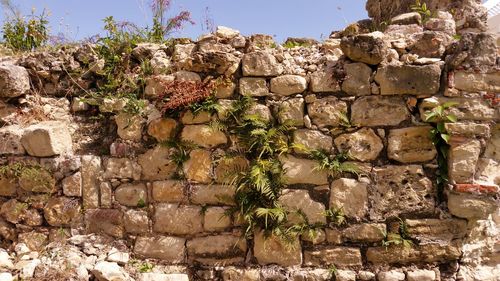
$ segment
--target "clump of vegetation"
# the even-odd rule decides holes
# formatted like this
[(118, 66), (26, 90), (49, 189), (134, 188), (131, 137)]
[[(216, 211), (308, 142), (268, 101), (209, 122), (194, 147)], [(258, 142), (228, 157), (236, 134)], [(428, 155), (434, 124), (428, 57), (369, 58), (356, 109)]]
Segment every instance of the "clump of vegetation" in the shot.
[(433, 15), (432, 11), (428, 9), (427, 4), (424, 2), (419, 1), (421, 0), (416, 0), (415, 4), (411, 5), (411, 10), (420, 14), (422, 19), (422, 23), (424, 23), (428, 21), (429, 19), (433, 17)]
[(161, 106), (160, 106), (163, 113), (179, 110), (187, 107), (191, 109), (194, 114), (204, 110), (211, 112), (215, 112), (217, 109), (215, 97), (210, 98), (213, 94), (215, 83), (212, 81), (207, 82), (179, 81), (172, 81), (174, 82), (162, 83), (164, 91), (160, 96)]
[(347, 223), (346, 216), (345, 216), (343, 208), (341, 207), (339, 208), (333, 207), (325, 211), (325, 215), (330, 222), (334, 225), (337, 226), (341, 226)]
[(33, 187), (33, 191), (38, 192), (47, 192), (51, 191), (55, 187), (55, 183), (53, 178), (47, 170), (40, 166), (36, 164), (29, 164), (21, 162), (16, 162), (5, 165), (0, 166), (0, 177), (4, 177), (12, 180), (16, 180), (22, 185), (28, 187)]
[(397, 218), (399, 219), (398, 233), (384, 233), (385, 238), (382, 244), (386, 248), (392, 245), (401, 245), (404, 247), (412, 247), (414, 244), (409, 235), (407, 225), (405, 221), (404, 222), (401, 218)]
[(33, 8), (31, 15), (26, 16), (21, 13), (18, 8), (13, 5), (10, 0), (2, 0), (0, 3), (6, 12), (6, 19), (4, 22), (2, 27), (3, 39), (6, 45), (13, 50), (18, 51), (31, 51), (46, 44), (49, 38), (48, 14), (44, 9), (40, 15), (35, 14), (35, 10)]

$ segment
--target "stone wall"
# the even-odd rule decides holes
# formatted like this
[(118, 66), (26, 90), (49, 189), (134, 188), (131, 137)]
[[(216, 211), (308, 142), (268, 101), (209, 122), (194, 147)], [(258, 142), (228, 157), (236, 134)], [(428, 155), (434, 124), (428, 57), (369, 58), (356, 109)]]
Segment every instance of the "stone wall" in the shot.
[[(95, 96), (104, 62), (92, 45), (74, 46), (0, 59), (1, 122), (0, 235), (4, 251), (0, 252), (0, 267), (24, 278), (40, 279), (64, 267), (77, 280), (88, 280), (90, 275), (102, 280), (296, 280), (496, 280), (500, 277), (500, 212), (498, 207), (500, 119), (499, 101), (500, 77), (498, 53), (494, 38), (486, 33), (465, 32), (458, 38), (452, 14), (441, 12), (422, 26), (419, 14), (399, 15), (384, 32), (336, 34), (322, 42), (288, 48), (275, 44), (270, 36), (254, 35), (246, 38), (233, 29), (223, 28), (194, 42), (179, 40), (174, 45), (141, 44), (133, 50), (129, 78), (146, 80), (139, 110), (130, 110), (130, 99)], [(287, 149), (278, 158), (284, 172), (285, 188), (279, 192), (278, 202), (288, 211), (289, 222), (300, 221), (299, 212), (314, 229), (314, 233), (302, 232), (290, 242), (253, 228), (245, 237), (246, 223), (234, 210), (236, 188), (226, 177), (252, 161), (233, 131), (215, 126), (226, 119), (229, 110), (244, 95), (254, 101), (245, 111), (276, 126), (293, 123), (294, 128), (286, 132)], [(212, 86), (217, 111), (195, 113), (183, 108), (178, 115), (160, 111), (166, 99), (158, 99), (167, 85), (202, 86), (219, 78)], [(317, 161), (299, 147), (323, 150), (334, 156), (344, 153), (355, 172), (333, 173), (319, 169)], [(450, 144), (436, 147), (429, 136), (440, 125), (426, 120), (426, 113), (452, 101), (443, 114), (457, 117), (444, 125)], [(152, 74), (139, 78), (140, 61), (149, 60)], [(436, 173), (447, 167), (449, 183), (438, 185)], [(179, 162), (180, 147), (165, 144), (194, 143)], [(449, 148), (448, 160), (438, 161), (438, 150)], [(335, 209), (340, 222), (324, 214)], [(146, 259), (155, 266), (151, 273), (143, 264)]]

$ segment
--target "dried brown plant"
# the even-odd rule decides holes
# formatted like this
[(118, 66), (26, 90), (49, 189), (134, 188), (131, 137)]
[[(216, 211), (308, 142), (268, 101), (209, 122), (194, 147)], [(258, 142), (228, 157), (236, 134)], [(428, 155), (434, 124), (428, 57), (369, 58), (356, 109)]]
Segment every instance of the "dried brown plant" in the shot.
[(160, 96), (160, 100), (164, 102), (161, 106), (161, 109), (163, 113), (169, 110), (173, 110), (181, 108), (204, 100), (210, 96), (214, 90), (215, 84), (213, 81), (204, 82), (188, 81), (174, 81), (170, 82), (160, 83), (164, 87), (164, 91)]

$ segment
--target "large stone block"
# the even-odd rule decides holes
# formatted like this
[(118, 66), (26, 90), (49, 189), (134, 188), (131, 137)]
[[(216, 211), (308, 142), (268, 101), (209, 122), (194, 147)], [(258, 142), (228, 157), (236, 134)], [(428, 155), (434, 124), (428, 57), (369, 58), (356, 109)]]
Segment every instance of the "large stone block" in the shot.
[(371, 68), (365, 64), (361, 63), (352, 63), (344, 65), (346, 76), (342, 84), (342, 91), (346, 92), (348, 95), (359, 96), (365, 96), (371, 94), (371, 85), (370, 81), (372, 73)]
[(342, 38), (340, 46), (344, 54), (350, 59), (354, 61), (357, 61), (372, 65), (376, 65), (382, 62), (386, 56), (388, 52), (388, 44), (384, 40), (384, 34), (380, 32), (372, 32), (374, 33), (356, 35)]
[[(319, 131), (315, 130), (304, 129), (300, 129), (293, 132), (293, 143), (311, 150), (318, 150), (331, 151), (333, 144), (332, 137), (324, 134)], [(300, 149), (293, 149), (297, 153), (305, 153)]]
[(23, 130), (20, 126), (16, 125), (10, 125), (12, 126), (7, 126), (0, 128), (0, 155), (4, 155), (8, 154), (13, 155), (20, 155), (25, 154), (25, 150), (21, 142), (21, 139), (23, 135)]
[(282, 102), (279, 104), (277, 117), (279, 122), (282, 124), (286, 122), (298, 127), (304, 127), (304, 111), (305, 107), (303, 98), (293, 98)]
[(272, 92), (281, 96), (287, 96), (304, 92), (307, 88), (307, 81), (304, 77), (297, 75), (284, 75), (278, 77), (272, 78), (270, 84), (271, 88), (271, 92)]
[(173, 203), (180, 202), (185, 199), (184, 190), (184, 185), (186, 184), (181, 181), (173, 180), (167, 180), (165, 181), (157, 181), (153, 182), (152, 187), (152, 199), (156, 202), (164, 202)]
[(174, 150), (163, 146), (158, 146), (154, 148), (147, 151), (143, 154), (139, 155), (138, 160), (139, 165), (142, 167), (142, 178), (146, 180), (161, 180), (171, 178), (175, 173), (177, 169), (177, 165), (170, 159)]
[(227, 137), (223, 132), (211, 127), (207, 125), (188, 125), (183, 128), (181, 135), (181, 140), (192, 142), (202, 147), (207, 148), (212, 148), (222, 144), (227, 144)]
[(134, 253), (142, 257), (147, 258), (152, 258), (161, 260), (165, 261), (169, 263), (180, 263), (184, 262), (185, 257), (186, 253), (186, 246), (185, 248), (186, 239), (177, 237), (166, 236), (144, 237), (141, 236), (136, 239), (134, 247)]
[(138, 234), (146, 233), (149, 232), (149, 220), (147, 211), (138, 210), (130, 209), (131, 210), (127, 210), (124, 214), (124, 226), (127, 233)]
[(142, 140), (142, 133), (144, 122), (145, 121), (143, 117), (139, 115), (135, 115), (123, 112), (115, 116), (115, 121), (117, 125), (117, 133), (119, 137), (125, 140), (138, 141)]
[(318, 70), (310, 75), (310, 85), (311, 91), (316, 93), (329, 92), (339, 92), (341, 89), (339, 81), (334, 75), (334, 72), (332, 68), (324, 67)]
[(30, 82), (29, 75), (26, 69), (20, 66), (9, 64), (0, 64), (0, 98), (11, 98), (16, 97), (22, 95), (26, 93), (30, 90)]
[(191, 187), (190, 197), (192, 204), (205, 205), (234, 205), (234, 201), (235, 187), (231, 185), (195, 185)]
[(152, 121), (148, 124), (148, 127), (147, 131), (149, 135), (153, 137), (158, 141), (165, 141), (170, 139), (175, 136), (174, 135), (175, 131), (177, 127), (177, 121), (173, 119), (169, 118), (159, 118)]
[(72, 152), (72, 139), (66, 123), (58, 121), (45, 121), (32, 125), (26, 128), (22, 137), (21, 142), (24, 148), (25, 148), (29, 155), (39, 157), (47, 157), (61, 154), (70, 153)]
[(134, 161), (130, 159), (126, 158), (109, 158), (104, 160), (105, 172), (104, 170), (103, 178), (108, 179), (130, 179), (139, 180), (141, 175), (141, 167)]
[(68, 225), (73, 222), (74, 219), (77, 218), (80, 213), (80, 203), (77, 199), (73, 199), (65, 197), (56, 197), (48, 200), (48, 201), (44, 208), (44, 216), (48, 223), (52, 226), (64, 226)]
[(360, 182), (354, 179), (342, 178), (333, 182), (331, 187), (329, 207), (336, 209), (341, 208), (347, 217), (359, 220), (366, 216), (368, 209), (368, 191), (367, 189), (368, 183)]
[(476, 167), (479, 157), (481, 150), (481, 146), (480, 141), (475, 139), (471, 139), (460, 143), (451, 143), (451, 146), (449, 150), (448, 161), (448, 168), (449, 170), (448, 175), (451, 183), (472, 183), (476, 171)]
[(193, 181), (200, 183), (211, 183), (212, 164), (211, 153), (208, 151), (200, 149), (196, 149), (191, 151), (189, 155), (189, 159), (183, 164), (183, 170), (185, 175), (188, 180)]
[(17, 188), (19, 187), (17, 179), (4, 174), (0, 174), (0, 196), (11, 197), (11, 196), (15, 196), (17, 193)]
[(285, 172), (283, 177), (285, 181), (285, 183), (290, 185), (295, 184), (307, 184), (324, 185), (328, 183), (327, 178), (327, 171), (319, 171), (317, 168), (318, 164), (317, 161), (306, 159), (302, 159), (289, 155), (285, 156), (280, 156), (279, 158)]
[(188, 261), (191, 262), (200, 263), (206, 265), (215, 265), (222, 266), (242, 263), (245, 259), (247, 247), (245, 239), (229, 234), (222, 234), (215, 236), (198, 237), (190, 240), (187, 243)]
[(86, 210), (85, 216), (86, 230), (89, 233), (102, 233), (118, 238), (122, 238), (124, 235), (123, 217), (123, 213), (119, 210), (115, 209), (93, 209), (91, 210)]
[(375, 76), (375, 80), (380, 86), (382, 96), (383, 95), (432, 95), (438, 92), (440, 86), (441, 66), (433, 64), (431, 65), (420, 66), (406, 65), (399, 66), (393, 65), (389, 65), (379, 68)]
[(489, 73), (480, 73), (461, 71), (455, 71), (454, 74), (454, 85), (457, 89), (469, 92), (479, 92), (484, 91), (496, 93), (500, 92), (500, 71)]
[(357, 242), (378, 242), (384, 240), (386, 232), (386, 225), (382, 223), (364, 223), (362, 224), (358, 224), (350, 226), (343, 230), (342, 234), (344, 238), (348, 241)]
[[(279, 198), (279, 203), (289, 212), (288, 219), (289, 224), (299, 224), (303, 223), (314, 224), (319, 223), (326, 224), (325, 207), (322, 203), (312, 200), (307, 190), (284, 190)], [(306, 221), (303, 220), (305, 216)], [(301, 216), (298, 212), (300, 212)]]
[(101, 170), (101, 158), (96, 156), (88, 155), (81, 157), (81, 169), (82, 187), (83, 209), (91, 209), (99, 207), (99, 178)]
[(304, 250), (304, 266), (312, 266), (316, 267), (321, 266), (329, 266), (334, 265), (341, 268), (346, 267), (362, 266), (362, 257), (360, 251), (361, 250), (357, 248), (345, 247), (326, 247), (321, 249), (311, 250)]
[(463, 239), (467, 233), (467, 221), (460, 219), (407, 219), (405, 222), (407, 228), (407, 232), (410, 237), (424, 243), (435, 242), (443, 242), (450, 241), (454, 239)]
[(371, 204), (370, 217), (374, 220), (379, 220), (411, 213), (433, 213), (435, 204), (434, 197), (435, 191), (431, 180), (425, 176), (424, 170), (418, 165), (410, 165), (408, 166), (393, 166), (377, 167), (373, 169), (374, 183), (369, 196)]
[(253, 249), (254, 255), (260, 265), (276, 264), (285, 267), (302, 265), (302, 252), (300, 242), (298, 238), (292, 241), (286, 242), (275, 236), (266, 237), (262, 231), (257, 231), (254, 236), (254, 247)]
[(432, 142), (430, 133), (431, 127), (425, 126), (420, 127), (414, 127), (390, 130), (388, 141), (388, 158), (404, 163), (423, 162), (433, 160), (437, 153), (434, 145)]
[(410, 114), (407, 108), (406, 103), (401, 97), (390, 97), (368, 96), (366, 97), (362, 97), (356, 100), (351, 107), (351, 123), (357, 126), (396, 126), (409, 118)]
[(239, 173), (247, 170), (249, 166), (249, 161), (242, 156), (236, 156), (232, 157), (228, 156), (222, 158), (217, 161), (217, 166), (215, 169), (214, 174), (216, 182), (230, 184), (235, 178)]
[(140, 183), (138, 184), (123, 184), (118, 187), (115, 191), (115, 200), (119, 202), (122, 205), (132, 207), (139, 207), (144, 205), (148, 203), (147, 190), (145, 184)]
[(266, 96), (270, 94), (269, 89), (267, 85), (266, 79), (262, 78), (251, 78), (247, 77), (245, 78), (241, 78), (239, 82), (239, 93), (244, 96), (258, 97), (262, 96)]
[(336, 127), (342, 124), (344, 118), (347, 114), (347, 104), (335, 97), (328, 97), (326, 98), (318, 99), (311, 103), (307, 105), (308, 113), (314, 124), (320, 127), (332, 126)]
[(451, 214), (461, 218), (477, 220), (480, 219), (485, 219), (497, 209), (498, 203), (494, 199), (489, 197), (472, 194), (464, 193), (458, 193), (452, 192), (448, 194), (448, 202), (447, 206)]
[(248, 53), (243, 56), (242, 63), (242, 70), (244, 76), (276, 76), (280, 75), (283, 71), (283, 67), (279, 64), (275, 57), (271, 53), (264, 51), (255, 51), (257, 52)]
[(366, 255), (368, 262), (375, 264), (401, 264), (420, 263), (424, 262), (427, 263), (440, 262), (442, 263), (459, 259), (461, 255), (461, 248), (458, 240), (453, 242), (444, 244), (438, 244), (438, 243), (422, 245), (414, 245), (411, 247), (405, 247), (401, 245), (388, 247), (372, 247), (368, 248)]
[(166, 233), (176, 235), (192, 235), (203, 231), (201, 211), (201, 207), (197, 206), (192, 206), (162, 203), (155, 206), (153, 230), (157, 232)]
[(445, 110), (444, 113), (446, 115), (451, 114), (456, 116), (458, 120), (464, 120), (485, 121), (494, 120), (499, 118), (499, 112), (492, 107), (490, 105), (486, 99), (478, 98), (452, 98), (436, 97), (432, 97), (423, 100), (419, 107), (421, 117), (426, 115), (424, 114), (437, 106), (441, 105), (445, 103), (453, 102), (458, 104)]
[(230, 228), (232, 224), (231, 219), (231, 215), (228, 214), (228, 207), (208, 207), (204, 212), (203, 224), (205, 231), (211, 232), (222, 231)]
[(336, 146), (339, 151), (346, 153), (355, 160), (362, 161), (368, 161), (375, 160), (378, 156), (384, 147), (382, 141), (372, 129), (368, 128), (363, 128), (353, 133), (345, 134), (341, 135), (334, 140)]

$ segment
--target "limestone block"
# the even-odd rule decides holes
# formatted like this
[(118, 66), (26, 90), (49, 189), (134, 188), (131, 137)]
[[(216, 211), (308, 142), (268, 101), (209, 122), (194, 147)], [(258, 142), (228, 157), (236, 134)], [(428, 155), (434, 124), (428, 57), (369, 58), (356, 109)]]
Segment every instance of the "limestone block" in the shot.
[(310, 87), (311, 91), (315, 93), (330, 92), (339, 92), (341, 89), (338, 79), (334, 76), (334, 72), (332, 68), (324, 67), (319, 69), (310, 75)]
[(494, 199), (485, 196), (481, 196), (473, 194), (451, 192), (448, 196), (448, 203), (447, 205), (450, 213), (458, 217), (468, 219), (484, 219), (488, 217), (488, 215), (493, 213), (498, 206), (498, 205)]
[[(307, 223), (312, 224), (321, 223), (326, 224), (325, 207), (322, 203), (312, 200), (307, 190), (284, 190), (278, 200), (278, 202), (289, 212), (288, 219), (289, 224), (296, 224)], [(307, 219), (307, 221), (304, 221), (303, 217), (296, 212), (300, 211)]]
[(197, 206), (192, 206), (173, 204), (161, 203), (163, 204), (157, 204), (155, 208), (153, 230), (157, 232), (166, 233), (176, 235), (192, 235), (203, 231), (201, 211), (201, 207)]
[(271, 79), (271, 92), (272, 92), (281, 96), (287, 96), (295, 94), (299, 94), (303, 92), (307, 89), (307, 81), (304, 77), (297, 75), (283, 75)]
[(347, 227), (349, 228), (344, 229), (342, 233), (344, 238), (349, 241), (356, 242), (379, 242), (385, 239), (386, 229), (386, 225), (382, 223), (361, 223), (363, 224), (358, 224)]
[(122, 205), (132, 207), (140, 207), (148, 203), (147, 190), (145, 184), (141, 183), (137, 184), (123, 184), (118, 187), (115, 191), (115, 200), (119, 202)]
[(334, 140), (336, 146), (339, 151), (346, 153), (355, 160), (362, 161), (368, 161), (375, 160), (378, 156), (382, 150), (384, 146), (381, 140), (373, 130), (369, 128), (363, 128), (353, 133), (341, 135)]
[(207, 125), (188, 125), (183, 128), (181, 135), (181, 139), (185, 141), (189, 141), (194, 143), (202, 147), (207, 148), (212, 148), (222, 144), (227, 144), (227, 139), (226, 135), (222, 132)]
[(383, 271), (378, 273), (377, 276), (377, 280), (384, 281), (404, 281), (406, 277), (404, 272), (402, 272), (398, 270), (392, 270), (390, 271)]
[(304, 250), (304, 266), (312, 266), (316, 267), (321, 266), (329, 266), (334, 265), (337, 267), (345, 267), (362, 266), (362, 259), (360, 251), (358, 248), (344, 247), (325, 247), (320, 249), (310, 250)]
[(260, 265), (275, 264), (284, 267), (302, 265), (302, 254), (300, 242), (298, 238), (292, 241), (290, 246), (276, 236), (265, 237), (263, 231), (257, 231), (254, 236), (254, 247), (253, 249), (254, 255)]
[(23, 130), (20, 126), (16, 125), (11, 125), (0, 128), (0, 155), (4, 155), (8, 154), (13, 155), (20, 155), (25, 154), (25, 150), (21, 142), (21, 139), (23, 135)]
[(174, 150), (163, 146), (156, 146), (156, 147), (147, 151), (143, 154), (139, 155), (138, 160), (139, 165), (142, 167), (142, 178), (146, 180), (160, 180), (167, 179), (173, 176), (177, 168), (177, 166), (170, 158)]
[(147, 237), (141, 236), (136, 239), (134, 247), (134, 253), (145, 258), (153, 258), (165, 261), (171, 263), (181, 263), (185, 260), (186, 250), (185, 246), (186, 240), (183, 238), (168, 236), (161, 236)]
[(229, 234), (221, 234), (221, 235), (201, 237), (193, 238), (187, 242), (188, 262), (195, 262), (207, 265), (225, 265), (238, 264), (244, 262), (247, 248), (246, 241), (240, 237)]
[(364, 218), (366, 216), (368, 209), (368, 191), (367, 189), (368, 183), (360, 182), (354, 179), (341, 178), (333, 182), (331, 187), (329, 207), (335, 209), (342, 208), (345, 215), (349, 218), (353, 218), (357, 220)]
[(279, 64), (274, 56), (268, 52), (264, 51), (255, 51), (257, 52), (248, 53), (243, 56), (242, 63), (242, 70), (244, 76), (276, 76), (280, 75), (283, 71), (283, 67)]
[(342, 124), (342, 116), (347, 114), (347, 104), (340, 100), (335, 97), (329, 97), (325, 98), (319, 99), (307, 105), (308, 112), (311, 119), (314, 124), (320, 127), (332, 126), (336, 127)]
[(212, 117), (211, 113), (205, 111), (197, 112), (196, 114), (191, 111), (192, 110), (187, 110), (182, 113), (181, 117), (181, 121), (182, 123), (187, 125), (198, 124), (208, 123), (212, 118)]
[(170, 203), (181, 202), (184, 198), (185, 200), (184, 189), (185, 184), (181, 181), (173, 180), (168, 180), (164, 181), (156, 181), (152, 183), (152, 199), (156, 202), (165, 202)]
[(432, 281), (436, 280), (436, 272), (432, 270), (418, 269), (417, 270), (409, 271), (407, 273), (408, 279), (406, 280), (411, 281)]
[(346, 73), (346, 77), (342, 84), (342, 91), (346, 92), (348, 95), (359, 96), (371, 95), (371, 85), (370, 81), (372, 73), (371, 68), (365, 64), (361, 63), (352, 63), (344, 65), (344, 68)]
[(372, 65), (376, 65), (380, 63), (386, 56), (388, 52), (388, 46), (384, 39), (384, 34), (380, 32), (372, 32), (374, 33), (363, 34), (352, 36), (342, 38), (340, 46), (344, 54), (350, 59), (354, 61), (357, 61)]
[(460, 239), (464, 238), (467, 233), (467, 221), (462, 219), (407, 219), (405, 221), (407, 228), (408, 235), (412, 238), (422, 242), (450, 241), (454, 239)]
[(414, 127), (390, 130), (388, 141), (388, 158), (404, 163), (409, 163), (430, 161), (435, 158), (437, 153), (434, 145), (432, 142), (430, 134), (431, 127), (425, 126), (420, 127)]
[(49, 199), (47, 203), (44, 208), (44, 216), (47, 222), (52, 226), (65, 226), (70, 224), (80, 213), (80, 204), (78, 200), (65, 197), (55, 197), (50, 199)]
[(27, 71), (24, 67), (19, 66), (10, 64), (0, 64), (0, 98), (11, 98), (16, 97), (22, 95), (26, 93), (30, 90), (30, 80), (29, 75)]
[(212, 164), (211, 153), (208, 151), (200, 149), (196, 149), (191, 151), (189, 155), (189, 159), (183, 164), (183, 170), (185, 175), (188, 180), (194, 181), (200, 183), (210, 183), (211, 181)]
[(91, 210), (86, 210), (85, 217), (86, 229), (87, 233), (102, 233), (118, 238), (122, 238), (124, 234), (123, 218), (123, 214), (120, 210), (114, 209), (93, 209)]
[(269, 91), (267, 84), (266, 79), (260, 78), (251, 78), (247, 77), (245, 78), (241, 78), (239, 82), (239, 92), (241, 95), (255, 97), (266, 96), (270, 94)]
[(453, 102), (458, 104), (451, 107), (444, 111), (445, 115), (451, 114), (456, 116), (458, 120), (464, 120), (485, 121), (497, 119), (499, 118), (499, 113), (492, 107), (489, 104), (485, 99), (479, 98), (455, 98), (435, 97), (431, 97), (423, 100), (419, 107), (421, 117), (426, 115), (424, 114), (437, 106), (449, 102)]
[(82, 181), (81, 172), (78, 172), (74, 174), (63, 179), (61, 185), (62, 183), (63, 191), (64, 195), (68, 196), (77, 197), (81, 197), (82, 195)]
[(26, 128), (21, 139), (21, 143), (28, 153), (29, 155), (39, 157), (47, 157), (61, 154), (70, 153), (72, 152), (72, 139), (66, 123), (58, 121), (45, 121), (32, 125)]
[(141, 167), (134, 161), (130, 159), (126, 158), (109, 158), (104, 160), (104, 164), (105, 168), (103, 176), (104, 179), (130, 179), (139, 180), (141, 175)]
[(410, 117), (410, 114), (403, 99), (399, 97), (390, 97), (368, 96), (366, 97), (362, 97), (356, 100), (351, 107), (351, 123), (352, 123), (358, 126), (396, 126)]
[(309, 184), (322, 185), (327, 184), (327, 171), (320, 171), (316, 169), (318, 163), (313, 160), (296, 158), (296, 157), (289, 155), (285, 156), (280, 156), (279, 159), (283, 166), (285, 172), (283, 177), (285, 181), (285, 183), (290, 185), (295, 184)]
[(127, 210), (124, 214), (124, 224), (125, 230), (127, 233), (138, 234), (147, 233), (149, 230), (149, 224), (148, 213), (145, 211), (130, 209), (131, 210)]
[(425, 262), (427, 263), (453, 261), (459, 259), (461, 255), (460, 247), (458, 241), (453, 241), (455, 242), (444, 244), (444, 245), (436, 243), (421, 245), (415, 245), (412, 247), (405, 247), (401, 245), (397, 246), (393, 246), (388, 248), (384, 247), (369, 247), (366, 254), (368, 262), (375, 264), (401, 264), (420, 263)]
[(191, 202), (198, 205), (234, 205), (234, 201), (235, 187), (231, 185), (193, 185), (190, 196)]
[(98, 156), (87, 155), (82, 157), (81, 162), (82, 192), (83, 202), (83, 209), (91, 209), (99, 207), (99, 175), (101, 171), (101, 160)]
[(177, 126), (177, 122), (173, 119), (169, 118), (159, 118), (154, 120), (149, 123), (147, 131), (149, 135), (155, 138), (158, 142), (166, 141), (174, 137), (175, 130)]
[(449, 150), (448, 161), (449, 176), (450, 182), (455, 183), (470, 183), (473, 181), (476, 170), (476, 166), (478, 161), (481, 150), (481, 145), (479, 140), (472, 139), (458, 144), (452, 143)]
[[(324, 134), (319, 131), (315, 130), (304, 129), (300, 129), (293, 132), (293, 143), (311, 150), (318, 150), (331, 151), (333, 146), (333, 142), (332, 137)], [(295, 148), (294, 151), (299, 154), (304, 152), (299, 149)]]
[(500, 92), (500, 72), (498, 71), (490, 73), (481, 73), (469, 72), (461, 70), (454, 72), (454, 85), (457, 89), (469, 92), (477, 92), (484, 91), (496, 93)]
[[(435, 64), (422, 66), (406, 65), (399, 66), (393, 65), (389, 65), (379, 68), (375, 76), (375, 80), (380, 86), (382, 95), (432, 95), (438, 92), (440, 85), (441, 67)], [(421, 82), (425, 80), (425, 84)]]
[(209, 232), (218, 231), (222, 231), (227, 228), (231, 227), (231, 217), (227, 214), (228, 208), (220, 207), (208, 207), (204, 213), (204, 229)]
[(293, 98), (284, 101), (279, 104), (278, 109), (278, 121), (282, 124), (286, 122), (295, 126), (300, 127), (304, 126), (304, 98)]
[(115, 117), (115, 121), (117, 125), (117, 133), (119, 137), (125, 140), (138, 141), (142, 140), (142, 133), (144, 118), (139, 115), (134, 115), (127, 113), (120, 113)]
[(241, 172), (247, 170), (249, 166), (249, 161), (242, 156), (237, 156), (233, 157), (227, 156), (229, 157), (224, 157), (220, 159), (217, 163), (214, 174), (215, 176), (215, 181), (218, 183), (224, 183), (228, 184), (232, 182), (235, 177)]

